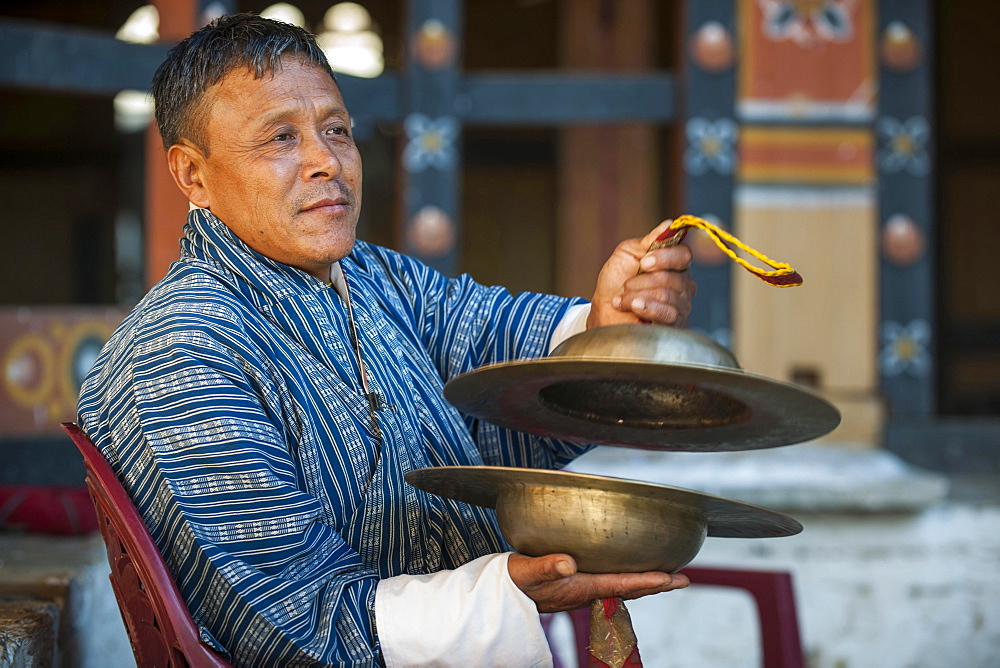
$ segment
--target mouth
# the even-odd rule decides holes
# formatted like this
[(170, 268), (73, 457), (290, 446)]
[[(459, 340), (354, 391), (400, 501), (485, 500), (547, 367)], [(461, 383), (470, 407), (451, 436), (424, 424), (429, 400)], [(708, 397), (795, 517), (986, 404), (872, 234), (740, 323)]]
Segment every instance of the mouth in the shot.
[(348, 199), (344, 197), (338, 197), (336, 198), (326, 198), (307, 205), (300, 210), (301, 213), (338, 214), (344, 212), (350, 208), (350, 203)]

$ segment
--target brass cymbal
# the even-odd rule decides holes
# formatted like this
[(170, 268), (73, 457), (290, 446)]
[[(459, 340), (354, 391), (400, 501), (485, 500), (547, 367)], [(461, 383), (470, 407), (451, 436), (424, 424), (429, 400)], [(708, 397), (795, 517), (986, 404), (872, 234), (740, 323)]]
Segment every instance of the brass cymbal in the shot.
[(406, 473), (406, 481), (417, 488), (455, 500), (496, 509), (503, 537), (519, 552), (533, 556), (565, 552), (575, 557), (580, 571), (596, 573), (607, 572), (677, 571), (697, 554), (706, 536), (752, 538), (789, 536), (799, 533), (803, 526), (793, 518), (765, 508), (679, 488), (657, 484), (579, 473), (506, 467), (460, 466), (424, 468)]
[(829, 402), (803, 387), (743, 371), (730, 352), (707, 337), (688, 330), (652, 325), (623, 325), (591, 329), (566, 340), (549, 357), (489, 365), (454, 378), (445, 385), (444, 396), (461, 411), (503, 427), (572, 442), (674, 451), (732, 451), (773, 447), (801, 442), (824, 435), (839, 425), (840, 413)]

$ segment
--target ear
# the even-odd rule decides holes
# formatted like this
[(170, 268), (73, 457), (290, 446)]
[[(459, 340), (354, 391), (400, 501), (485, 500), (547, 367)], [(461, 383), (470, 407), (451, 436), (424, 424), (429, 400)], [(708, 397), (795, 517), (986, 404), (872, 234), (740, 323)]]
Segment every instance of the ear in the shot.
[(199, 148), (182, 140), (183, 142), (170, 146), (167, 152), (167, 159), (168, 167), (175, 182), (188, 200), (197, 206), (203, 208), (210, 208), (209, 192), (205, 180), (205, 157)]

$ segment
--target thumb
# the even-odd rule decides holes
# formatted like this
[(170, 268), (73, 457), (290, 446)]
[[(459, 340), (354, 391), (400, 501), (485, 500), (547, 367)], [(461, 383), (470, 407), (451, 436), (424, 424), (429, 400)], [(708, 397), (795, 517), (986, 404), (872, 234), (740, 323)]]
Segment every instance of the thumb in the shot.
[(659, 224), (652, 230), (648, 234), (643, 237), (640, 243), (643, 249), (643, 254), (655, 242), (662, 233), (666, 231), (669, 226), (673, 223), (673, 219), (666, 219)]
[(577, 571), (577, 567), (574, 559), (570, 555), (562, 554), (555, 554), (539, 557), (534, 560), (537, 569), (536, 574), (539, 581), (554, 581), (575, 575)]
[[(661, 234), (667, 230), (672, 223), (673, 219), (667, 219), (660, 223), (642, 238), (633, 238), (622, 241), (616, 249), (606, 266), (616, 263), (630, 276), (634, 275), (639, 269), (637, 263), (646, 255), (650, 248), (657, 240)], [(613, 289), (617, 292), (620, 285), (615, 285)]]
[(512, 553), (508, 561), (508, 567), (511, 578), (521, 589), (532, 588), (545, 583), (560, 580), (576, 574), (577, 570), (576, 562), (571, 556), (564, 554), (555, 554), (538, 557), (530, 557), (516, 553)]

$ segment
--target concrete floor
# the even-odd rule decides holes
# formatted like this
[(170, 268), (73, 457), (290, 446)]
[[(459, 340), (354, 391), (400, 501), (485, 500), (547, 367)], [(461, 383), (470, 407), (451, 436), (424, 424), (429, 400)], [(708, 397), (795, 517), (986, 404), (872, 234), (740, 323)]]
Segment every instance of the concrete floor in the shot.
[[(680, 486), (757, 503), (766, 498), (772, 508), (788, 512), (805, 525), (798, 536), (773, 539), (708, 539), (691, 566), (788, 571), (793, 575), (803, 643), (810, 668), (995, 668), (1000, 666), (1000, 481), (986, 476), (947, 480), (906, 466), (883, 451), (797, 447), (731, 456), (721, 453), (682, 456), (604, 448), (585, 456), (575, 468), (591, 472), (661, 482), (684, 480)], [(646, 668), (741, 668), (761, 665), (758, 630), (752, 599), (742, 591), (712, 587), (693, 588), (628, 603)]]

